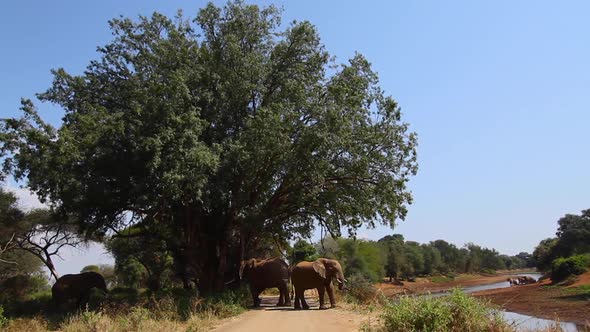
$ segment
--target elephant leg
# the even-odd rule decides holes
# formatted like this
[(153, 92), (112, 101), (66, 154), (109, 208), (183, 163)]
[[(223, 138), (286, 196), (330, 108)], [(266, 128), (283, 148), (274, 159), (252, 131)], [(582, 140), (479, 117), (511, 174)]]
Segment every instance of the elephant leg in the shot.
[(299, 297), (301, 302), (302, 308), (306, 310), (309, 309), (309, 306), (305, 300), (305, 298), (304, 294), (305, 290), (304, 289), (300, 289), (298, 295)]
[(301, 309), (301, 303), (298, 290), (296, 289), (295, 288), (294, 297), (294, 309)]
[(281, 284), (282, 291), (284, 295), (283, 297), (284, 299), (284, 305), (287, 306), (291, 306), (291, 300), (289, 295), (288, 282), (286, 281)]
[(278, 307), (286, 305), (285, 304), (285, 299), (283, 290), (280, 286), (276, 288), (279, 290), (279, 300), (277, 304)]
[(326, 288), (329, 298), (331, 306), (333, 309), (336, 305), (334, 295), (334, 288), (332, 284), (328, 284)]
[(252, 295), (253, 301), (253, 306), (255, 307), (259, 307), (260, 305), (260, 301), (259, 297), (260, 291), (258, 288), (251, 286), (250, 289)]
[(323, 285), (317, 288), (317, 289), (319, 297), (319, 302), (320, 306), (319, 307), (320, 310), (326, 309), (325, 304), (324, 306), (325, 288)]

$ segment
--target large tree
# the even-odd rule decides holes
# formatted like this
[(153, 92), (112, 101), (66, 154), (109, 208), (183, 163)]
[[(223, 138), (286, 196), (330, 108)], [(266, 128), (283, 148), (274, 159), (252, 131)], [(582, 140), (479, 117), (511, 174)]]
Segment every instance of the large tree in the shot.
[(90, 63), (82, 75), (70, 75), (63, 69), (54, 70), (54, 84), (37, 98), (62, 106), (65, 113), (62, 124), (56, 130), (37, 115), (32, 101), (23, 100), (24, 118), (6, 120), (1, 133), (6, 170), (18, 178), (28, 178), (28, 187), (65, 214), (75, 214), (87, 233), (95, 235), (136, 223), (152, 230), (154, 225), (186, 270), (195, 272), (201, 290), (222, 289), (224, 273), (259, 237), (288, 237), (295, 233), (308, 234), (316, 223), (338, 236), (341, 226), (353, 230), (364, 224), (374, 226), (376, 222), (391, 225), (404, 217), (412, 196), (405, 184), (416, 171), (416, 137), (401, 120), (400, 107), (379, 88), (378, 77), (364, 57), (357, 53), (347, 63), (337, 65), (326, 51), (314, 26), (308, 22), (294, 22), (281, 31), (279, 12), (272, 6), (263, 9), (237, 1), (220, 8), (210, 4), (198, 12), (197, 18), (190, 22), (179, 14), (174, 20), (157, 13), (137, 20), (115, 19), (109, 22), (115, 39), (98, 50), (102, 57)]

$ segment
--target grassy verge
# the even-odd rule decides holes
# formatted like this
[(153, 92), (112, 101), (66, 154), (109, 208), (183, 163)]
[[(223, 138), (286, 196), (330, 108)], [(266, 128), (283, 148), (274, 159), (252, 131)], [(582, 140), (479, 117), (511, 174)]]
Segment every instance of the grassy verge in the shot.
[[(91, 331), (139, 331), (143, 332), (160, 331), (208, 331), (222, 319), (240, 314), (246, 309), (247, 297), (243, 290), (223, 293), (209, 298), (197, 297), (183, 290), (176, 289), (156, 294), (115, 292), (105, 299), (95, 308), (65, 314), (52, 313), (51, 308), (47, 307), (35, 314), (11, 317), (4, 322), (2, 331), (25, 331), (30, 332), (59, 330), (64, 332)], [(90, 300), (90, 308), (94, 305)]]
[(401, 332), (420, 331), (484, 331), (501, 332), (514, 330), (501, 316), (498, 311), (485, 302), (478, 300), (455, 289), (450, 296), (442, 298), (418, 297), (403, 296), (396, 300), (389, 300), (381, 307), (374, 307), (378, 312), (362, 326), (362, 330), (368, 332), (376, 332), (397, 331)]

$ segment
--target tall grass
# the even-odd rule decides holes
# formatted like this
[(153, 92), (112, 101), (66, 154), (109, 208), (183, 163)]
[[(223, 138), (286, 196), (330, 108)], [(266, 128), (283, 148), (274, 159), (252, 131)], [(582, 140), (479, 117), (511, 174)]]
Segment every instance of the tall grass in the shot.
[(214, 297), (198, 297), (183, 290), (176, 289), (154, 294), (145, 293), (139, 294), (131, 292), (119, 292), (104, 300), (98, 308), (93, 310), (91, 305), (80, 311), (64, 315), (54, 314), (43, 311), (32, 317), (8, 319), (2, 331), (23, 331), (32, 332), (57, 330), (66, 332), (89, 331), (139, 331), (143, 332), (160, 331), (209, 331), (220, 319), (236, 315), (244, 311), (247, 300), (244, 290), (230, 291), (218, 294)]

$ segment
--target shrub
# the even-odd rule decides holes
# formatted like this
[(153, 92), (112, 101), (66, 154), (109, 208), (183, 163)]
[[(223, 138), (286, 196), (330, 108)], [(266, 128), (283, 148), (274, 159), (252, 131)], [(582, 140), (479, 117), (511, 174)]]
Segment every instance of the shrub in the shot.
[(387, 304), (381, 317), (383, 322), (382, 331), (398, 331), (403, 332), (408, 331), (511, 331), (509, 324), (504, 321), (498, 311), (490, 307), (485, 303), (478, 300), (455, 289), (448, 298), (414, 297), (401, 297), (399, 302)]
[(26, 300), (12, 300), (4, 303), (4, 307), (6, 315), (10, 317), (31, 316), (43, 312), (50, 311), (52, 302), (51, 291), (47, 290), (29, 295)]
[(18, 275), (5, 279), (0, 286), (0, 301), (3, 303), (17, 301), (22, 301), (30, 299), (32, 295), (40, 291), (49, 290), (49, 286), (47, 281), (43, 276), (33, 275)]
[(579, 255), (573, 256), (566, 258), (560, 258), (556, 259), (552, 262), (551, 275), (551, 279), (555, 282), (564, 280), (573, 275), (578, 275), (582, 274), (587, 271), (590, 264), (590, 254), (586, 254), (584, 255)]
[(350, 276), (346, 284), (346, 288), (345, 293), (347, 300), (355, 303), (364, 304), (368, 304), (374, 301), (378, 298), (379, 290), (373, 285), (369, 279), (359, 274), (357, 274)]

